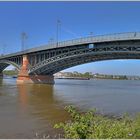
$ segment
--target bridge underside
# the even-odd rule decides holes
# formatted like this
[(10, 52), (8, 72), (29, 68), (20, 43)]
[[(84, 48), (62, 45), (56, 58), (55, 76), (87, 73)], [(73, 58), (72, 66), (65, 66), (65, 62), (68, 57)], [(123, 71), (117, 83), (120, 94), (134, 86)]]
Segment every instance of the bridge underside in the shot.
[[(67, 59), (63, 62), (56, 63), (52, 65), (51, 69), (46, 71), (46, 74), (54, 74), (58, 72), (74, 66), (75, 66), (88, 63), (100, 61), (110, 60), (125, 59), (140, 59), (140, 54), (124, 54), (124, 53), (117, 55), (119, 54), (113, 53), (111, 54), (113, 55), (102, 54), (102, 56), (98, 55), (92, 56), (93, 55), (89, 56), (85, 56), (77, 58), (76, 57), (76, 61), (75, 58), (69, 59), (71, 60)], [(45, 75), (45, 72), (44, 73)]]
[[(29, 63), (27, 58), (23, 61), (23, 65), (20, 69), (18, 76), (17, 82), (20, 83), (41, 83), (54, 84), (54, 79), (53, 74), (54, 74), (65, 69), (75, 66), (88, 63), (99, 61), (108, 60), (125, 59), (140, 59), (140, 52), (123, 52), (124, 51), (120, 52), (102, 52), (86, 54), (78, 55), (73, 56), (64, 58), (50, 63), (46, 65), (45, 65), (33, 73), (28, 73), (28, 69), (27, 67), (28, 63)], [(10, 64), (2, 63), (1, 62), (0, 69), (0, 76), (2, 76), (2, 71)]]
[(0, 77), (3, 77), (3, 73), (2, 73), (5, 68), (9, 66), (9, 64), (3, 63), (1, 63), (0, 66)]
[[(54, 84), (54, 79), (53, 74), (54, 74), (65, 69), (75, 66), (88, 63), (99, 61), (107, 60), (126, 59), (140, 59), (140, 52), (131, 51), (123, 52), (125, 51), (113, 52), (109, 51), (111, 52), (92, 52), (85, 54), (74, 55), (67, 57), (63, 57), (59, 59), (52, 61), (46, 64), (32, 72), (29, 72), (28, 69), (28, 64), (29, 64), (27, 56), (23, 59), (23, 64), (20, 69), (18, 66), (17, 68), (21, 70), (19, 70), (18, 78), (17, 79), (17, 83), (39, 83), (50, 84)], [(2, 71), (10, 64), (5, 63), (1, 63), (0, 68), (0, 76), (2, 76)]]
[[(36, 70), (34, 74), (41, 75), (52, 75), (58, 72), (71, 67), (83, 64), (99, 61), (108, 60), (125, 59), (140, 59), (140, 52), (118, 52), (120, 53), (116, 52), (113, 52), (101, 53), (102, 52), (94, 54), (93, 53), (85, 55), (82, 55), (69, 57), (52, 62), (46, 65), (45, 65), (39, 69)], [(31, 76), (34, 73), (30, 73)]]
[(6, 61), (0, 61), (0, 76), (2, 76), (2, 72), (5, 68), (11, 64), (15, 66), (18, 70), (19, 72), (17, 80), (17, 83), (41, 83), (54, 84), (54, 79), (53, 74), (54, 74), (65, 69), (75, 66), (92, 62), (107, 60), (124, 59), (140, 59), (140, 51), (100, 51), (96, 52), (93, 50), (88, 50), (87, 52), (85, 51), (86, 52), (81, 51), (83, 53), (77, 52), (76, 54), (72, 52), (71, 51), (68, 55), (66, 54), (61, 54), (63, 55), (53, 57), (41, 62), (41, 65), (40, 63), (38, 67), (37, 64), (34, 70), (33, 67), (30, 71), (29, 66), (29, 61), (27, 55), (23, 56), (23, 63), (21, 66), (16, 64), (17, 63)]

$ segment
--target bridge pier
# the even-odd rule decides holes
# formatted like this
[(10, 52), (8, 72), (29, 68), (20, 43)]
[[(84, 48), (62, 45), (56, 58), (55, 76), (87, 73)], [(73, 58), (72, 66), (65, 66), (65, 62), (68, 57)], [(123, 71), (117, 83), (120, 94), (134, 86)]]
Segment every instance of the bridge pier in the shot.
[(29, 63), (27, 55), (24, 55), (23, 58), (23, 64), (20, 71), (19, 72), (17, 80), (17, 83), (31, 83), (46, 84), (54, 84), (54, 76), (52, 75), (29, 75), (28, 72), (28, 67)]
[(45, 84), (54, 84), (54, 77), (49, 75), (27, 75), (29, 76), (22, 75), (18, 75), (17, 82), (17, 83), (21, 84), (19, 83), (30, 83)]

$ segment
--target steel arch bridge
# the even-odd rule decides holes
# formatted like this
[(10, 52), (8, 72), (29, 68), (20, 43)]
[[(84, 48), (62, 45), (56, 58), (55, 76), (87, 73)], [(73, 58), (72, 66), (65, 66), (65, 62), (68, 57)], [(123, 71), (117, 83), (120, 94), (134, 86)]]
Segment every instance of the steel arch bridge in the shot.
[(123, 59), (140, 59), (140, 32), (132, 32), (128, 33), (121, 33), (117, 34), (105, 35), (90, 37), (83, 38), (60, 42), (56, 44), (51, 44), (43, 46), (38, 47), (33, 49), (30, 49), (23, 51), (3, 56), (0, 57), (0, 72), (2, 73), (3, 70), (10, 64), (16, 67), (19, 72), (18, 77), (18, 81), (20, 82), (24, 82), (45, 83), (54, 83), (53, 76), (56, 73), (67, 68), (68, 68), (82, 64), (98, 61), (106, 60)]

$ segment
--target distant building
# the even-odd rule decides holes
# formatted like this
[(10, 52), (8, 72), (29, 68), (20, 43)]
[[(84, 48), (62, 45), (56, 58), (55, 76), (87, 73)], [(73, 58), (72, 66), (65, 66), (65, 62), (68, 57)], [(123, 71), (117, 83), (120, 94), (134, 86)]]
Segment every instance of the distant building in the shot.
[(63, 72), (59, 72), (55, 74), (54, 75), (55, 78), (59, 78), (64, 76)]

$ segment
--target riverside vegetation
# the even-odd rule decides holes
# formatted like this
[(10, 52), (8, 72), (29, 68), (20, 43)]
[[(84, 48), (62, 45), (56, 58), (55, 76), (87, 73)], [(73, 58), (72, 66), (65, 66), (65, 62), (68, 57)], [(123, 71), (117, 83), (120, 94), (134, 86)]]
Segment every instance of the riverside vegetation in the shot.
[(87, 113), (80, 113), (72, 106), (68, 106), (64, 108), (70, 113), (71, 119), (71, 120), (64, 123), (55, 124), (54, 128), (61, 128), (64, 132), (64, 137), (70, 139), (112, 139), (116, 138), (118, 139), (125, 138), (129, 139), (140, 138), (140, 114), (138, 115), (134, 118), (133, 119), (131, 118), (127, 115), (125, 115), (120, 118), (113, 118), (100, 115), (96, 113), (96, 110), (85, 112)]

